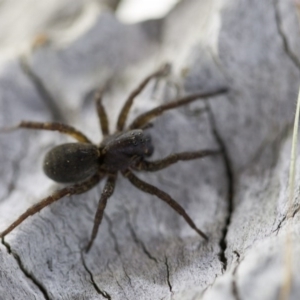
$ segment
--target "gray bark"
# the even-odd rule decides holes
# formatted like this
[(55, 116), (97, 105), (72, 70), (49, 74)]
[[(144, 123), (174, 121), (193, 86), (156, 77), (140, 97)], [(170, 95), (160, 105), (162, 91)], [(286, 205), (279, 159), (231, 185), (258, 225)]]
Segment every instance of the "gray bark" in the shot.
[[(93, 220), (103, 183), (84, 194), (64, 198), (29, 218), (4, 238), (0, 247), (0, 299), (11, 299), (277, 299), (284, 286), (287, 266), (286, 255), (290, 247), (292, 255), (292, 286), (289, 299), (296, 299), (300, 289), (299, 266), (299, 229), (298, 196), (293, 207), (295, 213), (292, 219), (286, 220), (288, 205), (288, 178), (290, 155), (291, 131), (300, 76), (299, 33), (295, 11), (291, 4), (284, 0), (219, 2), (215, 1), (185, 0), (178, 5), (165, 18), (132, 25), (121, 24), (110, 12), (102, 12), (93, 23), (75, 38), (67, 41), (48, 34), (46, 43), (35, 48), (29, 53), (1, 63), (0, 76), (0, 127), (17, 124), (20, 120), (61, 121), (77, 127), (96, 143), (102, 140), (92, 96), (96, 88), (109, 84), (104, 100), (113, 133), (118, 113), (128, 93), (149, 73), (166, 61), (172, 63), (173, 73), (169, 78), (150, 84), (134, 104), (130, 118), (153, 107), (179, 96), (226, 85), (230, 88), (229, 94), (171, 111), (158, 118), (150, 130), (155, 146), (154, 159), (176, 152), (203, 149), (221, 149), (221, 156), (189, 162), (181, 162), (156, 173), (139, 173), (139, 177), (167, 192), (183, 206), (195, 222), (209, 237), (209, 242), (204, 241), (165, 203), (136, 189), (125, 179), (119, 175), (115, 192), (110, 199), (95, 243), (89, 253), (84, 253), (93, 225)], [(4, 229), (27, 208), (60, 187), (44, 175), (41, 168), (44, 154), (55, 145), (72, 140), (53, 132), (18, 130), (0, 136), (0, 175), (0, 230)], [(72, 12), (63, 16), (72, 20), (70, 27), (75, 26), (78, 13)]]

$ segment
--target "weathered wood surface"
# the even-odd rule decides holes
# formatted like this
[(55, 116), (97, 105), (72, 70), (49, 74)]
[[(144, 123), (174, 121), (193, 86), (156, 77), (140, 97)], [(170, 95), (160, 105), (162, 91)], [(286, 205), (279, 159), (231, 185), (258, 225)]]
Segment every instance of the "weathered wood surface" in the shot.
[[(156, 146), (154, 158), (162, 157), (172, 152), (208, 148), (222, 148), (222, 154), (218, 157), (177, 164), (163, 171), (139, 176), (169, 193), (184, 206), (198, 226), (208, 234), (211, 240), (207, 243), (197, 236), (181, 218), (162, 202), (137, 190), (119, 175), (115, 194), (110, 199), (96, 242), (88, 255), (82, 251), (88, 240), (92, 227), (95, 210), (103, 184), (85, 194), (63, 199), (30, 218), (5, 238), (0, 246), (0, 299), (277, 299), (285, 280), (286, 236), (291, 236), (293, 275), (291, 299), (296, 299), (300, 289), (299, 266), (299, 213), (294, 215), (287, 232), (287, 188), (292, 124), (300, 76), (299, 65), (299, 31), (294, 8), (286, 1), (231, 1), (221, 8), (220, 2), (182, 1), (164, 20), (128, 25), (120, 24), (111, 13), (102, 13), (91, 27), (67, 45), (56, 44), (55, 40), (36, 49), (24, 58), (17, 58), (1, 64), (0, 79), (0, 127), (11, 125), (23, 120), (60, 120), (80, 128), (96, 143), (101, 139), (98, 122), (92, 100), (93, 90), (110, 80), (110, 88), (104, 98), (113, 130), (118, 112), (127, 94), (145, 75), (165, 61), (170, 61), (173, 66), (173, 76), (150, 86), (136, 101), (131, 116), (170, 100), (178, 94), (182, 95), (227, 84), (231, 89), (228, 95), (210, 99), (207, 105), (199, 102), (159, 117), (150, 131)], [(43, 175), (41, 168), (43, 157), (48, 149), (69, 139), (54, 133), (19, 130), (9, 134), (1, 134), (0, 171), (0, 231), (28, 207), (58, 187)]]

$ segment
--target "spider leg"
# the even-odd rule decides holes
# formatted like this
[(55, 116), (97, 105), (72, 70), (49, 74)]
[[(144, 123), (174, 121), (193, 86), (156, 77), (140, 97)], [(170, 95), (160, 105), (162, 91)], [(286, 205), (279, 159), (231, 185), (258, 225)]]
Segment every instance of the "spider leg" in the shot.
[(95, 94), (95, 101), (98, 115), (102, 132), (103, 136), (107, 136), (109, 134), (109, 130), (108, 119), (105, 109), (102, 103), (102, 90), (98, 90)]
[(161, 170), (179, 161), (185, 161), (197, 159), (212, 155), (216, 155), (220, 153), (220, 151), (216, 150), (200, 150), (202, 151), (174, 153), (162, 159), (155, 161), (147, 161), (143, 160), (138, 163), (134, 168), (137, 170), (149, 171), (151, 172)]
[(100, 225), (102, 220), (104, 211), (107, 203), (108, 198), (112, 195), (114, 190), (116, 179), (116, 174), (112, 175), (109, 175), (100, 199), (96, 213), (94, 221), (94, 224), (90, 240), (87, 246), (86, 251), (87, 252), (89, 251), (95, 239)]
[(119, 115), (117, 123), (117, 130), (122, 131), (124, 127), (127, 117), (127, 116), (135, 98), (143, 90), (150, 80), (156, 77), (160, 77), (165, 76), (169, 73), (170, 69), (170, 65), (169, 64), (165, 64), (165, 65), (155, 72), (146, 77), (134, 91), (130, 94), (125, 103)]
[(45, 198), (39, 202), (32, 206), (25, 212), (15, 221), (6, 229), (0, 233), (0, 238), (3, 238), (15, 228), (19, 225), (30, 216), (31, 216), (42, 210), (45, 207), (57, 201), (65, 196), (70, 196), (75, 194), (79, 194), (87, 191), (94, 186), (102, 179), (103, 175), (97, 174), (85, 181), (81, 183), (75, 184), (71, 186), (66, 187), (55, 192), (51, 195)]
[(202, 237), (206, 240), (208, 240), (208, 237), (199, 229), (197, 227), (181, 205), (171, 198), (171, 196), (158, 188), (143, 181), (137, 177), (128, 169), (124, 171), (122, 171), (123, 176), (127, 178), (134, 186), (141, 190), (145, 192), (156, 196), (160, 199), (165, 202), (171, 207), (179, 214), (181, 215), (190, 226), (193, 229)]
[(49, 122), (43, 123), (41, 122), (23, 121), (19, 124), (10, 128), (4, 128), (0, 131), (5, 132), (13, 130), (20, 128), (32, 129), (41, 130), (57, 131), (63, 134), (66, 134), (74, 138), (80, 142), (85, 143), (91, 143), (91, 142), (83, 133), (71, 126), (62, 123), (56, 122)]
[(179, 107), (200, 99), (205, 100), (211, 97), (220, 95), (221, 94), (225, 93), (229, 90), (226, 88), (222, 87), (212, 92), (206, 92), (190, 95), (182, 98), (162, 105), (155, 108), (136, 117), (129, 127), (129, 129), (136, 129), (141, 128), (146, 125), (149, 121), (156, 117), (160, 115), (165, 111)]

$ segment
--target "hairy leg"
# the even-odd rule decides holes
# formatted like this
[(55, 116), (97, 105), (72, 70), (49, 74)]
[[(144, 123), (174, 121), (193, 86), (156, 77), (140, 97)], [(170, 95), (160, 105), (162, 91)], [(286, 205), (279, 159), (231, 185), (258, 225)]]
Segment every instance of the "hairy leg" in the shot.
[(57, 131), (63, 134), (66, 134), (74, 138), (80, 142), (87, 143), (91, 143), (91, 142), (83, 133), (71, 126), (62, 123), (54, 122), (48, 122), (44, 123), (40, 122), (22, 121), (21, 123), (16, 126), (9, 128), (3, 128), (0, 132), (5, 132), (13, 130), (20, 128), (32, 129), (41, 130)]
[(84, 182), (72, 185), (73, 186), (66, 187), (55, 192), (51, 195), (45, 198), (36, 204), (32, 206), (25, 212), (15, 221), (6, 229), (0, 233), (0, 238), (3, 238), (15, 228), (21, 224), (24, 220), (40, 211), (45, 207), (57, 201), (65, 196), (71, 196), (71, 195), (83, 193), (89, 190), (94, 186), (102, 179), (103, 175), (99, 174), (96, 174)]
[(179, 214), (181, 215), (190, 226), (193, 229), (202, 237), (206, 240), (208, 240), (208, 237), (199, 229), (197, 227), (181, 205), (171, 198), (171, 196), (156, 187), (145, 182), (140, 179), (134, 175), (131, 171), (127, 169), (127, 170), (123, 171), (122, 173), (124, 177), (128, 178), (129, 181), (136, 187), (141, 190), (145, 192), (156, 196), (160, 199), (165, 202), (171, 207)]
[(145, 87), (151, 79), (158, 77), (166, 76), (169, 73), (170, 69), (170, 64), (166, 64), (157, 71), (151, 74), (143, 80), (137, 88), (130, 94), (123, 107), (119, 115), (117, 123), (117, 130), (122, 131), (124, 127), (129, 111), (131, 107), (136, 96), (141, 93), (141, 92)]
[(205, 100), (211, 97), (213, 97), (227, 92), (228, 90), (229, 89), (223, 87), (211, 92), (206, 92), (190, 95), (182, 98), (157, 107), (147, 112), (140, 115), (133, 121), (129, 127), (129, 129), (136, 129), (144, 127), (146, 124), (154, 118), (160, 115), (164, 112), (171, 109), (177, 108), (177, 107), (185, 105), (197, 100)]
[(106, 183), (99, 202), (94, 221), (94, 224), (90, 240), (87, 246), (86, 251), (87, 252), (89, 251), (95, 239), (100, 225), (102, 220), (104, 211), (107, 203), (108, 198), (112, 195), (114, 190), (116, 179), (116, 174), (109, 176)]
[(156, 171), (161, 170), (179, 161), (185, 161), (197, 159), (202, 158), (207, 156), (216, 155), (220, 153), (220, 151), (216, 150), (200, 150), (202, 151), (174, 153), (160, 160), (154, 161), (140, 161), (134, 168), (137, 170), (143, 170), (153, 172), (151, 171)]
[(95, 101), (98, 115), (102, 132), (102, 133), (104, 137), (108, 135), (109, 133), (109, 127), (107, 115), (104, 107), (102, 103), (102, 90), (98, 90), (95, 94)]

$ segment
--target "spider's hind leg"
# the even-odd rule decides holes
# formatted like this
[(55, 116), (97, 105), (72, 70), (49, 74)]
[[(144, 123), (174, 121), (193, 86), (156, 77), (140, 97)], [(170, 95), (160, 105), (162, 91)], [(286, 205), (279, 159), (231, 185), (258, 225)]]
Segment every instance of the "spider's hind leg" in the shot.
[(108, 198), (112, 195), (114, 190), (116, 179), (116, 174), (114, 175), (110, 175), (108, 178), (100, 198), (94, 221), (94, 224), (90, 240), (86, 248), (87, 253), (90, 249), (95, 239), (100, 225), (103, 217), (104, 210), (105, 210)]
[(179, 214), (182, 216), (192, 229), (193, 229), (202, 237), (206, 240), (208, 240), (208, 239), (207, 235), (202, 232), (195, 224), (186, 212), (182, 206), (178, 203), (168, 194), (154, 186), (147, 183), (143, 181), (134, 175), (131, 171), (127, 169), (127, 170), (123, 171), (122, 173), (124, 177), (128, 178), (129, 181), (136, 187), (141, 190), (145, 192), (156, 196), (160, 199), (165, 202)]
[(38, 130), (42, 130), (57, 131), (63, 134), (69, 135), (78, 141), (84, 143), (91, 143), (91, 141), (80, 131), (69, 125), (57, 122), (38, 122), (26, 121), (22, 121), (17, 125), (13, 127), (9, 128), (4, 128), (0, 130), (0, 132), (7, 132), (20, 128), (33, 129)]

